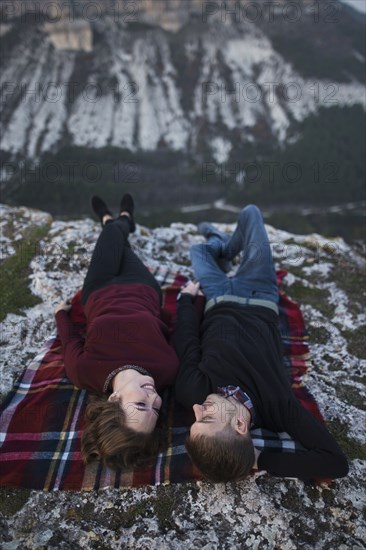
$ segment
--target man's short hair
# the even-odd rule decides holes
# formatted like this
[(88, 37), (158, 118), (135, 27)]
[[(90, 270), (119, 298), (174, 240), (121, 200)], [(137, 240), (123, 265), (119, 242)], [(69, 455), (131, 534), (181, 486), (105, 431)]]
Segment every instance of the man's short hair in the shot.
[(189, 436), (185, 442), (186, 449), (192, 461), (202, 474), (206, 480), (213, 482), (227, 482), (242, 479), (248, 476), (254, 464), (255, 460), (254, 448), (250, 434), (242, 435), (236, 433), (230, 426), (213, 436), (199, 435), (193, 437)]

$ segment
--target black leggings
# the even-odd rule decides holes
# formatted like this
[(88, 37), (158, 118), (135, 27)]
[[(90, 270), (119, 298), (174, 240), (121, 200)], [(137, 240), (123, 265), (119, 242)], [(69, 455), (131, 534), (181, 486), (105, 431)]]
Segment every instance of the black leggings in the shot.
[(111, 220), (104, 226), (96, 244), (84, 283), (82, 291), (82, 303), (85, 304), (90, 294), (96, 290), (111, 284), (145, 284), (155, 289), (158, 293), (161, 304), (162, 296), (160, 286), (154, 277), (142, 262), (132, 250), (128, 241), (130, 223), (127, 216), (119, 216), (118, 218)]

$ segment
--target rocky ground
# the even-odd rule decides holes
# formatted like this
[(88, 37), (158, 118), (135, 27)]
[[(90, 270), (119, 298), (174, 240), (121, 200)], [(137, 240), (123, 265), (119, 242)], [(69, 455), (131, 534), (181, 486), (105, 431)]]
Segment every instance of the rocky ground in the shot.
[[(267, 226), (277, 267), (288, 270), (284, 288), (291, 298), (300, 301), (309, 332), (313, 366), (307, 377), (307, 383), (318, 401), (331, 430), (350, 459), (350, 472), (347, 478), (335, 482), (330, 486), (311, 487), (296, 479), (276, 479), (265, 475), (239, 483), (211, 485), (203, 482), (181, 485), (112, 490), (88, 493), (44, 492), (1, 488), (0, 511), (0, 537), (3, 549), (69, 549), (171, 548), (330, 549), (360, 549), (366, 547), (365, 487), (366, 471), (365, 405), (366, 357), (364, 343), (366, 322), (365, 309), (365, 256), (359, 246), (357, 250), (340, 239), (329, 240), (317, 235), (296, 235)], [(2, 361), (1, 370), (1, 394), (5, 395), (22, 369), (37, 352), (42, 342), (55, 331), (53, 309), (60, 299), (70, 297), (80, 287), (99, 228), (96, 222), (89, 219), (64, 222), (54, 220), (46, 213), (1, 205), (1, 275), (3, 299), (1, 334)], [(143, 259), (162, 265), (174, 267), (191, 276), (188, 252), (190, 244), (201, 240), (195, 225), (176, 224), (152, 230), (139, 226), (131, 241)], [(232, 230), (233, 226), (221, 225), (221, 229)]]

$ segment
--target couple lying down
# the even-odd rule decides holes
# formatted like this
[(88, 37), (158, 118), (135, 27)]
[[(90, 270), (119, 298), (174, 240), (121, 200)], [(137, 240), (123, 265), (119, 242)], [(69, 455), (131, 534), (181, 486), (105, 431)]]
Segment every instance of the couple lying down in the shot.
[[(330, 433), (295, 398), (285, 372), (278, 321), (278, 289), (270, 245), (260, 210), (254, 205), (246, 206), (240, 213), (236, 229), (232, 235), (222, 233), (208, 223), (199, 224), (199, 229), (207, 243), (192, 245), (190, 253), (197, 283), (189, 282), (178, 295), (177, 320), (173, 341), (161, 307), (161, 289), (155, 278), (132, 250), (128, 238), (135, 230), (133, 198), (128, 193), (122, 197), (119, 216), (114, 218), (101, 198), (93, 196), (92, 206), (102, 225), (102, 231), (96, 244), (82, 290), (82, 300), (87, 320), (86, 339), (79, 336), (68, 315), (72, 305), (66, 301), (56, 306), (55, 315), (62, 344), (67, 375), (75, 385), (98, 395), (86, 407), (86, 424), (81, 443), (85, 463), (100, 457), (109, 467), (134, 467), (151, 458), (158, 452), (161, 428), (161, 391), (174, 385), (176, 400), (185, 407), (193, 410), (195, 419), (186, 442), (186, 449), (192, 461), (207, 480), (214, 482), (244, 479), (254, 467), (276, 476), (297, 477), (304, 479), (344, 477), (348, 472), (347, 459)], [(250, 433), (252, 427), (261, 427), (276, 432), (286, 432), (304, 447), (303, 452), (287, 453), (260, 452), (253, 445)], [(204, 315), (201, 323), (194, 302), (203, 293), (206, 299)], [(243, 257), (234, 277), (227, 276), (232, 259), (241, 252)]]

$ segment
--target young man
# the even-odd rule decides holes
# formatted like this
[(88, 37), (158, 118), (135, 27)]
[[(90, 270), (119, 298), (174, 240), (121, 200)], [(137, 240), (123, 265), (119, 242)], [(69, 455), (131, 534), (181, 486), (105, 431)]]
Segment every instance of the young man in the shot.
[[(249, 205), (240, 212), (237, 229), (231, 237), (222, 233), (206, 222), (198, 227), (209, 242), (203, 244), (193, 245), (191, 249), (192, 266), (198, 283), (189, 283), (178, 297), (178, 313), (175, 342), (180, 362), (180, 368), (175, 386), (177, 400), (187, 408), (193, 407), (196, 420), (191, 428), (186, 447), (191, 459), (206, 478), (212, 481), (226, 481), (244, 478), (254, 467), (276, 476), (298, 477), (303, 479), (344, 477), (348, 472), (347, 459), (330, 433), (295, 398), (284, 368), (281, 341), (278, 325), (278, 289), (270, 245), (261, 214), (257, 206)], [(286, 432), (304, 447), (303, 452), (289, 453), (258, 452), (252, 445), (250, 427), (261, 427), (277, 432)], [(200, 285), (207, 299), (204, 318), (201, 326), (192, 302), (199, 291)], [(227, 277), (223, 270), (228, 271), (229, 263), (239, 252), (243, 252), (243, 257), (234, 278)]]

